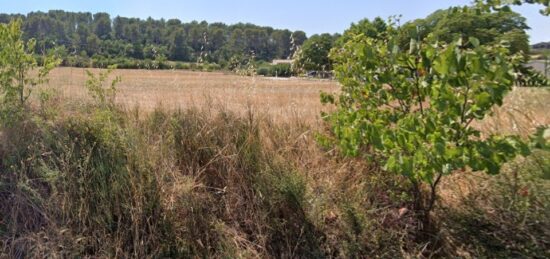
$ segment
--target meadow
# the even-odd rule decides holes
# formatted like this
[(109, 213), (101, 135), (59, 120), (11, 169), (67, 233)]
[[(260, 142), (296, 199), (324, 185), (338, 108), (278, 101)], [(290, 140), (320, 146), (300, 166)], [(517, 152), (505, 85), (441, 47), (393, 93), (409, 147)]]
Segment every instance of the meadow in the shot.
[[(249, 110), (268, 115), (276, 120), (306, 120), (310, 122), (318, 121), (322, 108), (319, 97), (321, 92), (335, 93), (339, 88), (337, 82), (329, 80), (294, 78), (280, 78), (240, 76), (229, 72), (196, 72), (180, 70), (130, 70), (118, 69), (111, 74), (110, 81), (119, 75), (122, 80), (118, 85), (117, 103), (122, 104), (127, 108), (139, 107), (141, 111), (152, 111), (158, 107), (162, 107), (173, 110), (207, 106), (217, 106), (237, 113), (241, 113)], [(78, 68), (57, 68), (49, 75), (49, 83), (45, 86), (58, 91), (59, 95), (66, 99), (85, 99), (88, 95), (85, 87), (86, 75), (86, 69)], [(91, 69), (96, 74), (100, 69)]]
[[(377, 257), (405, 258), (418, 257), (545, 257), (550, 253), (549, 188), (547, 178), (548, 154), (542, 151), (508, 164), (497, 177), (469, 171), (446, 177), (440, 187), (440, 199), (433, 213), (437, 228), (427, 236), (412, 208), (411, 187), (404, 177), (385, 172), (379, 165), (359, 158), (346, 157), (337, 149), (321, 145), (317, 136), (330, 134), (320, 115), (321, 111), (330, 111), (331, 107), (321, 105), (319, 92), (339, 92), (339, 84), (329, 80), (247, 77), (217, 72), (115, 70), (101, 86), (106, 86), (117, 76), (122, 77), (114, 103), (93, 97), (85, 86), (87, 78), (84, 68), (56, 68), (50, 73), (48, 83), (35, 89), (28, 117), (15, 126), (4, 128), (0, 137), (3, 174), (0, 179), (0, 256), (16, 258), (33, 257), (172, 258), (334, 258)], [(498, 132), (528, 136), (539, 126), (550, 124), (550, 91), (545, 88), (515, 88), (493, 115), (477, 125), (486, 134)]]
[[(114, 17), (107, 13), (66, 12), (61, 10), (23, 14), (0, 14), (0, 258), (550, 258), (550, 87), (544, 63), (530, 63), (528, 58), (545, 59), (544, 52), (533, 53), (529, 40), (527, 19), (500, 1), (474, 1), (471, 5), (438, 10), (424, 18), (401, 22), (399, 17), (362, 19), (341, 33), (308, 35), (303, 31), (293, 31), (245, 23), (232, 24)], [(513, 4), (542, 3), (542, 15), (549, 15), (548, 1), (517, 1)], [(306, 74), (335, 79), (314, 79)], [(337, 4), (351, 8), (359, 4)]]
[[(321, 122), (321, 112), (331, 111), (332, 107), (321, 104), (320, 93), (339, 93), (339, 83), (333, 80), (306, 78), (280, 78), (256, 76), (242, 76), (227, 72), (202, 72), (178, 70), (139, 70), (117, 69), (110, 75), (109, 81), (118, 76), (123, 80), (117, 84), (118, 93), (115, 101), (127, 109), (137, 108), (143, 112), (151, 112), (158, 108), (164, 108), (171, 110), (209, 107), (233, 112), (242, 115), (249, 111), (268, 117), (276, 122), (306, 122), (311, 126), (318, 127)], [(550, 114), (546, 111), (550, 110), (550, 92), (547, 88), (517, 87), (508, 96), (503, 106), (494, 110), (494, 114), (477, 126), (487, 133), (498, 133), (528, 135), (538, 127), (550, 124)], [(87, 78), (86, 70), (96, 73), (107, 70), (63, 67), (55, 69), (50, 73), (48, 83), (40, 88), (51, 89), (66, 103), (90, 99), (85, 84)]]

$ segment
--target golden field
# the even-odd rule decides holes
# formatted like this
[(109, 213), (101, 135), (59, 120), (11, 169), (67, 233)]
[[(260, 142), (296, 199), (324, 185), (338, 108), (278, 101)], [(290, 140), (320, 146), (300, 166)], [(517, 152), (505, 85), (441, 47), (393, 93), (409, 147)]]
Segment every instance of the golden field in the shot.
[[(296, 78), (278, 78), (250, 77), (221, 72), (199, 72), (176, 70), (124, 70), (120, 69), (113, 72), (110, 79), (119, 76), (122, 80), (118, 85), (117, 101), (128, 108), (138, 107), (142, 111), (152, 111), (158, 107), (169, 109), (200, 107), (221, 108), (241, 114), (251, 110), (258, 114), (268, 116), (275, 121), (299, 121), (311, 123), (320, 122), (320, 111), (331, 109), (320, 103), (320, 92), (337, 93), (339, 88), (337, 81)], [(487, 133), (529, 134), (538, 126), (550, 124), (550, 91), (545, 88), (516, 88), (508, 96), (503, 107), (496, 109), (494, 115), (478, 126)], [(50, 73), (47, 86), (57, 91), (64, 100), (77, 100), (88, 95), (85, 88), (86, 69), (78, 68), (57, 68)], [(100, 69), (88, 69), (95, 74), (99, 73)]]
[[(249, 77), (219, 72), (198, 72), (175, 70), (115, 70), (110, 77), (120, 76), (122, 80), (118, 85), (117, 101), (129, 108), (137, 106), (143, 111), (151, 111), (160, 106), (168, 109), (210, 106), (217, 108), (223, 108), (236, 112), (252, 110), (269, 116), (276, 120), (293, 118), (303, 120), (317, 120), (323, 107), (320, 103), (320, 92), (336, 92), (339, 86), (335, 81), (310, 79)], [(74, 68), (57, 68), (50, 73), (48, 86), (57, 90), (65, 100), (73, 100), (87, 96), (85, 82), (87, 78), (86, 69)], [(99, 69), (91, 69), (90, 71), (97, 74)]]
[[(0, 168), (9, 172), (0, 176), (0, 258), (199, 258), (516, 258), (546, 258), (550, 250), (549, 182), (545, 172), (550, 162), (548, 152), (540, 150), (528, 157), (521, 157), (505, 165), (498, 177), (465, 170), (444, 177), (438, 191), (438, 201), (432, 215), (437, 229), (425, 231), (414, 208), (411, 185), (406, 178), (385, 172), (378, 163), (345, 156), (336, 149), (318, 144), (316, 133), (328, 133), (320, 118), (320, 111), (334, 109), (320, 104), (319, 92), (338, 92), (338, 82), (325, 80), (244, 77), (231, 74), (179, 71), (115, 70), (108, 81), (120, 75), (117, 98), (120, 107), (104, 107), (88, 100), (86, 69), (58, 68), (53, 70), (45, 87), (53, 90), (57, 97), (30, 111), (33, 118), (0, 134)], [(476, 124), (486, 135), (494, 132), (530, 135), (538, 126), (550, 124), (550, 90), (541, 88), (516, 88), (508, 96), (503, 107), (494, 110), (494, 115)]]

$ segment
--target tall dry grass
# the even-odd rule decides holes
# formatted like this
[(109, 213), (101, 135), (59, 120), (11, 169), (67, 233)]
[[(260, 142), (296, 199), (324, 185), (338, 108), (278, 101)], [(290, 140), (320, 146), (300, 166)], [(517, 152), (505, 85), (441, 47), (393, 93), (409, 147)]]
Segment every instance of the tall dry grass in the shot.
[(244, 118), (228, 111), (212, 109), (168, 111), (159, 109), (142, 116), (139, 111), (102, 110), (86, 104), (80, 110), (60, 115), (53, 121), (37, 117), (4, 132), (1, 196), (2, 228), (0, 233), (4, 255), (11, 257), (249, 257), (343, 257), (385, 254), (400, 255), (402, 247), (409, 247), (406, 237), (412, 221), (399, 221), (397, 210), (406, 204), (406, 199), (395, 202), (393, 197), (407, 191), (392, 177), (383, 178), (379, 170), (362, 162), (337, 157), (316, 145), (311, 129), (299, 122), (281, 124), (257, 115), (251, 111)]
[[(111, 74), (111, 79), (117, 76), (121, 77), (122, 81), (118, 86), (119, 93), (117, 97), (117, 103), (129, 107), (139, 106), (141, 111), (150, 112), (161, 106), (167, 109), (185, 109), (215, 105), (244, 116), (248, 109), (266, 115), (277, 121), (294, 120), (300, 119), (312, 123), (319, 121), (319, 115), (323, 107), (319, 101), (319, 92), (337, 92), (339, 87), (336, 82), (327, 80), (292, 78), (271, 78), (247, 76), (217, 72), (196, 72), (176, 70), (157, 71), (153, 70), (116, 70)], [(89, 97), (84, 86), (86, 79), (86, 69), (76, 68), (57, 68), (49, 74), (49, 83), (46, 87), (56, 89), (61, 97), (70, 100), (85, 100)], [(92, 69), (93, 73), (100, 69)]]
[[(194, 106), (145, 108), (121, 101), (133, 91), (129, 85), (120, 87), (118, 106), (111, 108), (99, 106), (83, 94), (82, 99), (45, 98), (29, 111), (27, 119), (12, 127), (2, 129), (0, 152), (0, 257), (19, 258), (47, 257), (150, 258), (168, 257), (175, 258), (203, 257), (226, 258), (337, 258), (486, 257), (544, 257), (549, 254), (548, 185), (548, 155), (543, 152), (510, 164), (500, 177), (492, 177), (466, 172), (447, 178), (441, 189), (441, 198), (435, 215), (439, 228), (431, 239), (418, 239), (418, 219), (411, 210), (411, 187), (400, 177), (385, 173), (377, 163), (341, 156), (337, 150), (318, 145), (316, 134), (330, 134), (317, 117), (285, 109), (286, 97), (278, 97), (282, 115), (250, 106), (224, 105), (223, 92), (216, 98), (206, 98)], [(548, 123), (546, 115), (538, 110), (545, 106), (546, 92), (528, 93), (521, 89), (512, 93), (503, 109), (525, 105), (538, 120), (525, 126), (525, 134), (539, 124)], [(497, 110), (494, 117), (479, 126), (503, 130), (523, 129), (506, 122), (511, 113)], [(305, 90), (314, 110), (321, 109), (313, 86), (309, 89)], [(262, 106), (263, 95), (259, 90), (247, 100)], [(180, 90), (158, 91), (168, 98)], [(274, 96), (286, 96), (285, 89), (275, 89), (282, 92)], [(221, 76), (217, 84), (231, 80)], [(514, 97), (518, 93), (526, 94), (524, 98)]]

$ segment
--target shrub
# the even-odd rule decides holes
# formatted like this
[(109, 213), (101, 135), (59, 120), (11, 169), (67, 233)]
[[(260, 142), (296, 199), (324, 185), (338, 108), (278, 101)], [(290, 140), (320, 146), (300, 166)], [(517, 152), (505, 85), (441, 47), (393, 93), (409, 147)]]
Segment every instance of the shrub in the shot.
[[(342, 93), (337, 101), (332, 95), (323, 95), (323, 101), (336, 103), (339, 108), (337, 112), (324, 116), (332, 125), (338, 146), (348, 155), (363, 156), (370, 161), (379, 163), (389, 172), (406, 176), (413, 184), (416, 200), (415, 209), (421, 211), (427, 228), (430, 224), (430, 214), (436, 199), (436, 191), (442, 177), (460, 170), (486, 171), (491, 174), (497, 174), (502, 164), (520, 153), (527, 154), (529, 149), (518, 137), (484, 136), (472, 126), (473, 122), (483, 119), (495, 105), (501, 105), (506, 94), (512, 87), (514, 78), (510, 71), (520, 58), (509, 56), (506, 46), (482, 46), (477, 39), (471, 38), (467, 41), (459, 40), (450, 44), (442, 44), (434, 41), (429, 37), (421, 42), (412, 39), (407, 49), (399, 47), (399, 30), (390, 24), (380, 38), (370, 38), (362, 34), (355, 35), (340, 48), (333, 51), (332, 55), (336, 63), (336, 74), (342, 86)], [(424, 199), (420, 187), (422, 182), (429, 184), (430, 195)]]
[(206, 63), (205, 70), (209, 72), (221, 70), (221, 66), (217, 64), (213, 63), (208, 63), (207, 65)]
[(293, 74), (290, 64), (276, 64), (278, 65), (274, 65), (271, 69), (272, 70), (271, 74), (277, 77), (291, 77)]
[(191, 69), (191, 65), (187, 63), (179, 63), (175, 66), (178, 68), (179, 68), (186, 70), (190, 70)]
[(258, 67), (257, 71), (256, 71), (258, 75), (274, 77), (290, 77), (294, 75), (290, 64), (278, 64), (276, 65), (263, 65), (259, 67)]
[(43, 66), (39, 69), (36, 77), (31, 76), (31, 72), (37, 67), (37, 61), (34, 55), (35, 44), (35, 40), (31, 40), (25, 43), (22, 39), (21, 24), (20, 19), (6, 24), (0, 24), (0, 54), (0, 123), (5, 124), (12, 124), (20, 120), (23, 115), (26, 108), (26, 103), (31, 94), (33, 87), (44, 82), (47, 75), (59, 62), (55, 57), (49, 56), (43, 59)]
[(271, 76), (271, 68), (267, 66), (262, 66), (257, 69), (257, 74), (263, 76)]

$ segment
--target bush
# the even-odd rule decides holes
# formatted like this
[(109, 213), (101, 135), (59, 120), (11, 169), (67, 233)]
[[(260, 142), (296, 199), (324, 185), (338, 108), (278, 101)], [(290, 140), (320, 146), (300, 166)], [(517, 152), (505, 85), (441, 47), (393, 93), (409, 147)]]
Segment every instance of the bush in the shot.
[(294, 74), (292, 72), (291, 65), (289, 64), (278, 64), (272, 67), (272, 75), (276, 76), (277, 77), (290, 77)]
[(20, 121), (25, 115), (28, 100), (34, 87), (44, 82), (47, 75), (59, 62), (55, 57), (49, 56), (41, 60), (42, 67), (38, 69), (36, 77), (31, 74), (36, 68), (38, 64), (34, 54), (36, 40), (31, 40), (25, 43), (22, 39), (21, 24), (21, 20), (16, 20), (6, 24), (0, 24), (0, 55), (0, 125), (12, 125)]
[[(527, 154), (529, 150), (526, 144), (515, 136), (491, 136), (480, 138), (481, 133), (473, 127), (472, 123), (483, 119), (495, 105), (502, 105), (504, 96), (512, 89), (514, 77), (510, 72), (521, 57), (510, 56), (506, 46), (482, 46), (477, 39), (471, 38), (467, 41), (459, 40), (451, 44), (442, 44), (429, 37), (420, 42), (413, 39), (407, 47), (401, 48), (399, 41), (399, 29), (389, 24), (380, 38), (370, 38), (362, 34), (355, 35), (332, 53), (335, 63), (336, 74), (342, 86), (342, 93), (338, 99), (330, 95), (323, 95), (323, 101), (337, 104), (339, 111), (325, 117), (331, 123), (338, 147), (349, 156), (361, 156), (380, 165), (389, 172), (405, 176), (411, 181), (415, 190), (416, 200), (415, 209), (423, 216), (425, 230), (431, 231), (430, 214), (436, 200), (436, 191), (443, 176), (468, 169), (497, 174), (503, 164), (519, 154)], [(427, 184), (428, 196), (424, 196), (421, 182)]]
[(189, 64), (180, 62), (177, 62), (176, 65), (176, 69), (183, 69), (187, 70), (191, 69), (191, 66)]
[(257, 74), (263, 76), (271, 76), (271, 67), (266, 66), (262, 66), (257, 69)]
[(210, 63), (206, 64), (204, 69), (209, 72), (221, 70), (221, 66), (217, 64), (213, 63)]
[(62, 63), (65, 64), (68, 66), (75, 67), (86, 68), (91, 67), (91, 61), (88, 57), (84, 56), (70, 56), (64, 59), (66, 60)]
[[(143, 69), (154, 70), (159, 69), (163, 70), (170, 69), (198, 70), (203, 71), (212, 71), (221, 70), (221, 66), (217, 64), (213, 63), (201, 64), (203, 63), (188, 63), (180, 62), (145, 59), (141, 60), (137, 59), (122, 57), (110, 57), (99, 55), (95, 55), (91, 58), (84, 56), (67, 56), (61, 63), (61, 65), (66, 66), (89, 68), (89, 67), (100, 68), (107, 68), (113, 66), (122, 69)], [(37, 56), (39, 63), (43, 62), (41, 56)]]
[[(87, 255), (105, 257), (120, 255), (151, 257), (235, 257), (245, 249), (255, 254), (274, 257), (295, 254), (310, 257), (323, 255), (316, 240), (319, 235), (305, 213), (305, 179), (290, 167), (274, 160), (260, 139), (258, 124), (254, 120), (242, 119), (223, 112), (211, 118), (198, 111), (168, 113), (158, 111), (142, 120), (135, 120), (118, 111), (94, 105), (92, 110), (89, 105), (77, 114), (56, 122), (51, 128), (30, 127), (28, 131), (12, 131), (9, 136), (11, 149), (3, 149), (1, 169), (11, 173), (1, 175), (0, 196), (1, 221), (8, 228), (0, 229), (0, 239), (9, 250), (11, 256), (35, 257), (43, 255), (75, 257)], [(240, 237), (262, 245), (245, 248), (232, 242)], [(33, 207), (20, 202), (32, 198)], [(13, 199), (3, 193), (18, 194), (19, 199)], [(42, 179), (24, 183), (19, 179)], [(33, 239), (38, 234), (47, 238)], [(286, 244), (297, 248), (288, 250)]]
[(259, 75), (273, 77), (290, 77), (294, 75), (290, 64), (279, 64), (275, 65), (264, 65), (260, 66), (257, 70), (257, 74)]

